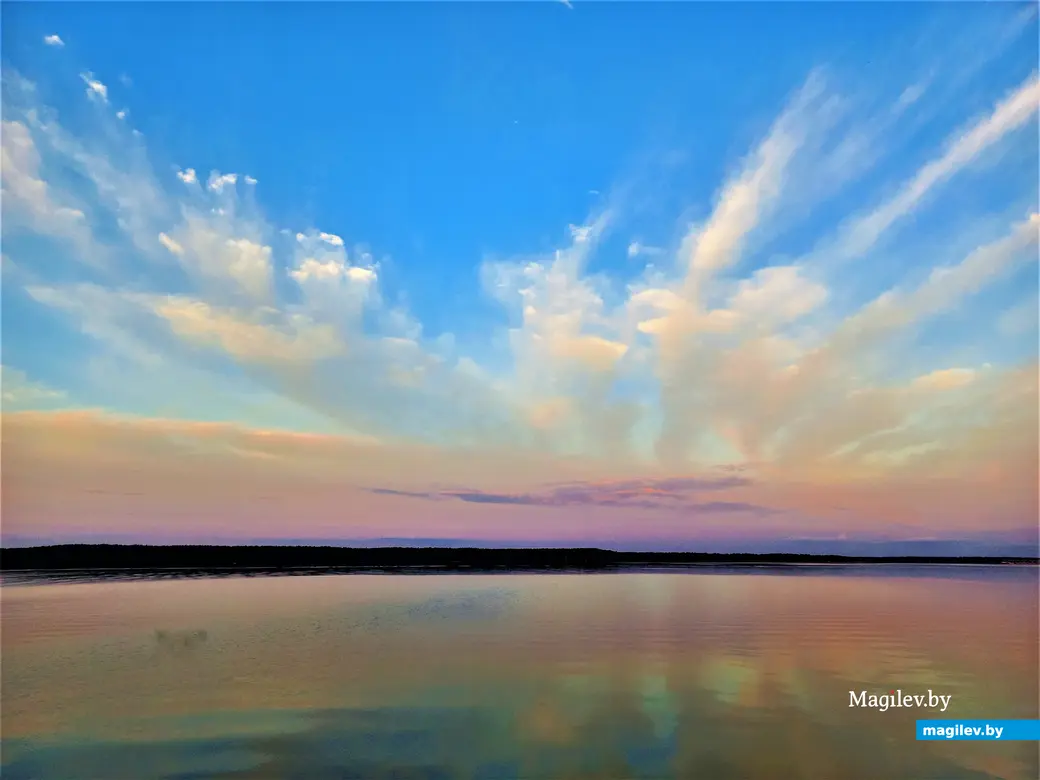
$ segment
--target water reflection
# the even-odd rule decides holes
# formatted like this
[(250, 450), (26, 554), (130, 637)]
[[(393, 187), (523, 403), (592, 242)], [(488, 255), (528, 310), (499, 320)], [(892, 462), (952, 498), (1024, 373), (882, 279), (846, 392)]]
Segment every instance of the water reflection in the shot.
[(3, 773), (5, 778), (380, 778), (693, 778), (819, 778), (823, 780), (955, 778), (1034, 778), (1040, 775), (1035, 743), (916, 742), (913, 710), (872, 711), (849, 707), (849, 690), (937, 692), (954, 696), (945, 717), (1036, 718), (1038, 685), (1037, 568), (974, 570), (969, 573), (926, 571), (788, 576), (760, 571), (751, 576), (714, 573), (635, 573), (599, 575), (482, 575), (302, 577), (23, 585), (3, 588)]

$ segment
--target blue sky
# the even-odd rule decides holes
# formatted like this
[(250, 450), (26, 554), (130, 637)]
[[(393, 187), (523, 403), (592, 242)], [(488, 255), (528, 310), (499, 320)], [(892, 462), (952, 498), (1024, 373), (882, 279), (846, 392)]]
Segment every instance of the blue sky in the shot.
[[(4, 7), (4, 412), (37, 413), (33, 425), (58, 425), (70, 410), (87, 410), (99, 420), (164, 420), (371, 439), (397, 446), (486, 452), (528, 490), (545, 479), (537, 464), (563, 457), (584, 480), (740, 467), (808, 533), (904, 534), (924, 522), (919, 509), (899, 508), (890, 529), (868, 508), (852, 523), (779, 494), (895, 480), (910, 494), (930, 480), (994, 473), (993, 491), (1022, 476), (988, 442), (1030, 422), (1037, 348), (1037, 132), (1037, 17), (1030, 4), (543, 3), (17, 4)], [(1035, 499), (1035, 468), (999, 521), (1000, 531), (1018, 532)], [(753, 524), (733, 530), (738, 496), (727, 518), (704, 519), (711, 533), (758, 533)], [(697, 534), (670, 515), (655, 534)], [(950, 535), (980, 531), (979, 517), (954, 520)], [(394, 526), (372, 530), (373, 537), (399, 536)]]

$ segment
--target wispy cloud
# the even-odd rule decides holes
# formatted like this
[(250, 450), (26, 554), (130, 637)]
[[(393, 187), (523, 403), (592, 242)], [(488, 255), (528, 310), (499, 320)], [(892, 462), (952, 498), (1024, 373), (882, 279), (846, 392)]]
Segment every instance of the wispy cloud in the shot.
[(42, 178), (40, 153), (32, 133), (26, 123), (4, 120), (2, 128), (0, 183), (2, 187), (5, 230), (8, 234), (24, 229), (69, 241), (76, 245), (82, 255), (93, 251), (92, 231), (86, 221), (86, 216), (74, 197), (55, 189)]
[[(1028, 219), (1007, 239), (949, 269), (937, 269), (928, 283), (908, 298), (897, 290), (855, 313), (809, 350), (786, 333), (828, 303), (832, 293), (808, 264), (770, 265), (728, 278), (740, 264), (750, 236), (783, 198), (794, 159), (814, 155), (810, 139), (828, 130), (832, 102), (823, 76), (815, 72), (790, 100), (765, 136), (721, 189), (709, 219), (690, 230), (676, 257), (681, 273), (670, 281), (655, 270), (619, 297), (609, 281), (585, 271), (617, 217), (611, 209), (592, 213), (583, 224), (570, 225), (559, 249), (544, 257), (488, 262), (483, 269), (485, 287), (516, 319), (503, 337), (512, 355), (512, 371), (499, 376), (446, 346), (451, 342), (425, 337), (420, 322), (382, 297), (380, 266), (363, 250), (351, 250), (342, 235), (315, 227), (296, 231), (292, 244), (278, 244), (279, 231), (238, 190), (256, 186), (237, 174), (212, 171), (202, 187), (193, 167), (176, 171), (188, 193), (165, 188), (149, 170), (122, 168), (73, 139), (52, 119), (40, 136), (50, 154), (67, 155), (97, 182), (102, 206), (115, 205), (129, 240), (160, 263), (174, 264), (188, 288), (126, 291), (94, 285), (123, 316), (100, 327), (96, 313), (80, 309), (80, 328), (127, 344), (149, 334), (147, 352), (228, 358), (300, 404), (374, 432), (404, 433), (442, 403), (456, 408), (426, 434), (474, 441), (490, 435), (503, 442), (552, 451), (593, 453), (623, 462), (644, 451), (647, 409), (662, 417), (656, 455), (673, 466), (709, 457), (713, 446), (735, 447), (740, 457), (758, 460), (787, 450), (778, 437), (804, 418), (839, 412), (812, 404), (829, 393), (872, 392), (872, 386), (849, 372), (865, 341), (941, 310), (997, 279), (997, 270), (1028, 257), (1036, 226)], [(1035, 112), (1038, 86), (1033, 78), (999, 103), (990, 115), (955, 135), (944, 153), (915, 174), (897, 195), (852, 225), (838, 225), (838, 236), (876, 236), (906, 210), (919, 208), (924, 194)], [(51, 234), (87, 232), (82, 212), (61, 204), (73, 196), (42, 181), (29, 122), (12, 121), (5, 135), (5, 185), (33, 228)], [(657, 397), (616, 393), (616, 386), (656, 367)], [(77, 292), (39, 283), (31, 292), (41, 302), (73, 299)], [(637, 242), (628, 254), (658, 256), (664, 250)], [(460, 396), (471, 400), (464, 410), (452, 401)]]
[(0, 392), (3, 402), (3, 409), (7, 411), (26, 408), (51, 407), (66, 400), (67, 396), (63, 391), (53, 389), (41, 383), (30, 380), (25, 372), (5, 366), (0, 366)]
[(911, 215), (930, 192), (947, 181), (978, 157), (983, 151), (997, 143), (1008, 134), (1022, 127), (1034, 117), (1040, 102), (1040, 81), (1035, 74), (994, 107), (992, 112), (958, 131), (947, 141), (945, 151), (917, 171), (900, 189), (896, 194), (871, 211), (855, 218), (844, 228), (838, 248), (830, 250), (842, 257), (851, 258), (861, 256), (874, 246), (883, 234), (898, 221)]
[(91, 72), (81, 73), (81, 78), (87, 87), (87, 94), (89, 98), (108, 104), (108, 87), (103, 83), (95, 78)]
[(769, 513), (766, 508), (741, 501), (698, 501), (695, 494), (710, 491), (725, 491), (746, 487), (752, 483), (746, 478), (731, 476), (705, 477), (579, 482), (545, 487), (541, 490), (516, 493), (504, 493), (470, 489), (449, 489), (430, 491), (414, 491), (372, 487), (371, 493), (437, 501), (454, 500), (470, 503), (554, 507), (583, 506), (628, 509), (647, 509), (677, 512), (749, 512), (761, 514)]
[(660, 256), (665, 254), (665, 250), (659, 247), (645, 245), (638, 241), (634, 241), (629, 244), (627, 251), (628, 258), (649, 257), (653, 257)]
[(44, 36), (43, 42), (49, 46), (60, 47), (64, 47), (64, 41), (56, 34)]

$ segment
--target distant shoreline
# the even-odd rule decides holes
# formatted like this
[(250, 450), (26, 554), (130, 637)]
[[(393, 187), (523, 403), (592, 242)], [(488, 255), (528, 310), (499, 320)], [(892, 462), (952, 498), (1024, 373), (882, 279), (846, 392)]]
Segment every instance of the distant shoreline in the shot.
[(776, 553), (766, 554), (667, 552), (623, 552), (592, 548), (493, 548), (379, 547), (368, 548), (321, 546), (208, 546), (98, 545), (83, 544), (11, 548), (0, 549), (0, 572), (52, 572), (60, 576), (73, 576), (77, 573), (231, 574), (239, 572), (252, 574), (393, 571), (421, 573), (443, 573), (489, 571), (537, 571), (610, 572), (650, 568), (757, 567), (801, 567), (813, 565), (970, 565), (1001, 566), (1040, 565), (1040, 557), (849, 556)]

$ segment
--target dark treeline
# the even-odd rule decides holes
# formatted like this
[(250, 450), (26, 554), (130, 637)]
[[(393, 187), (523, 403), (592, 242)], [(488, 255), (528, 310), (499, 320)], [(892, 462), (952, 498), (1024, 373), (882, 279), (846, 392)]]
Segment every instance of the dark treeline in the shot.
[(739, 554), (672, 552), (621, 552), (592, 548), (548, 549), (509, 549), (405, 547), (353, 548), (329, 546), (206, 546), (99, 545), (82, 544), (3, 549), (0, 553), (0, 570), (40, 570), (265, 569), (276, 570), (322, 568), (387, 569), (414, 567), (434, 567), (451, 570), (605, 570), (654, 565), (762, 565), (819, 563), (842, 564), (898, 563), (903, 564), (1037, 564), (1038, 558), (992, 557), (877, 557), (787, 554)]

